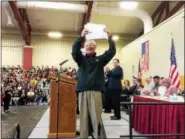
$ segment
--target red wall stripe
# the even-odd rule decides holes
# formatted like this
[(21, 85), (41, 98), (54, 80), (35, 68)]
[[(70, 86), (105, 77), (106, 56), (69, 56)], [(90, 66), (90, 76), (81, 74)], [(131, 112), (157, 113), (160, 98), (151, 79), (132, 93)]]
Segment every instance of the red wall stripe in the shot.
[(32, 54), (33, 54), (32, 50), (33, 52), (32, 48), (28, 48), (24, 47), (23, 50), (23, 68), (27, 70), (30, 69), (31, 69), (32, 65)]

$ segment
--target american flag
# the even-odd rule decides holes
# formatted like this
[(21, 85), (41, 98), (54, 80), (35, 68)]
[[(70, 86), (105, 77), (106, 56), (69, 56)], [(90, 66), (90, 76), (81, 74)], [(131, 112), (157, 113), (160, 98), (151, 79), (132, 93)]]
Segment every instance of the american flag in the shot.
[(175, 48), (173, 38), (171, 44), (171, 48), (170, 63), (171, 61), (170, 70), (169, 77), (172, 81), (172, 85), (176, 86), (178, 89), (180, 86), (180, 78), (179, 73), (177, 67), (177, 63), (175, 55)]
[(141, 67), (142, 71), (147, 72), (149, 69), (149, 41), (145, 41), (147, 42), (142, 43), (141, 50), (141, 54), (142, 60)]

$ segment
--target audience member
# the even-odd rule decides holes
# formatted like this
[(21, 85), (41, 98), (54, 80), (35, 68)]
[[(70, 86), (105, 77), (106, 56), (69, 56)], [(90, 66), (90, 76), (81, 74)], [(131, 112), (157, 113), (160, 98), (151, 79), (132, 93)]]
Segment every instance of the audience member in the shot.
[(160, 87), (160, 77), (158, 76), (154, 76), (153, 78), (154, 86), (152, 90), (153, 95), (157, 95), (159, 87)]
[(173, 84), (172, 86), (171, 79), (165, 78), (163, 80), (163, 86), (166, 87), (166, 91), (164, 95), (168, 97), (173, 95), (176, 94), (177, 96), (178, 92), (178, 90)]
[[(130, 94), (131, 96), (130, 92), (130, 88), (131, 86), (130, 85), (130, 81), (128, 80), (124, 80), (124, 84), (121, 96), (121, 102), (130, 102)], [(128, 105), (122, 105), (122, 109), (128, 113)]]
[(130, 89), (130, 94), (133, 95), (140, 95), (141, 90), (144, 88), (143, 83), (142, 85), (141, 79), (134, 76), (133, 77), (133, 84)]
[(141, 95), (150, 95), (151, 92), (154, 86), (153, 82), (152, 81), (152, 77), (151, 76), (146, 79), (146, 84), (144, 88), (143, 89), (142, 91), (141, 89)]

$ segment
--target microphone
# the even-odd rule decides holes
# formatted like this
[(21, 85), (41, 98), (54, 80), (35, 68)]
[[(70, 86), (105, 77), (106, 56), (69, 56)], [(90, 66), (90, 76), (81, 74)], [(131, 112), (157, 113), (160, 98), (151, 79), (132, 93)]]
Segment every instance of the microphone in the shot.
[(61, 66), (70, 60), (65, 60), (59, 64)]

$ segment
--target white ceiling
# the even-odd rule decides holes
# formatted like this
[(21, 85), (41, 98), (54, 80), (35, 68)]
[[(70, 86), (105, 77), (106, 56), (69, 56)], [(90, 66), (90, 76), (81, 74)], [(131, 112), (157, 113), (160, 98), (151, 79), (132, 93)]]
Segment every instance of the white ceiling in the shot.
[[(27, 9), (28, 16), (31, 24), (32, 29), (40, 31), (40, 30), (59, 31), (66, 31), (75, 32), (79, 31), (82, 25), (83, 15), (83, 13), (77, 13), (73, 12), (65, 11), (42, 9), (38, 9), (30, 10), (32, 9)], [(129, 34), (137, 34), (142, 30), (143, 26), (143, 24), (141, 20), (137, 18), (131, 17), (123, 17), (110, 15), (106, 15), (92, 12), (91, 18), (91, 22), (97, 23), (106, 24), (109, 29), (114, 33)], [(160, 3), (161, 2), (139, 2), (138, 8), (141, 9), (146, 10), (150, 15), (153, 13)], [(97, 6), (116, 7), (119, 8), (119, 2), (94, 2), (94, 5)], [(7, 23), (7, 17), (5, 14), (4, 10), (2, 10), (2, 27), (5, 28), (10, 28), (6, 25)], [(15, 20), (13, 20), (14, 27), (12, 28), (17, 28), (18, 30), (18, 26)], [(84, 2), (80, 2), (82, 4), (84, 4)], [(72, 2), (75, 3), (79, 3), (79, 2)]]
[(33, 10), (28, 9), (27, 12), (28, 13), (30, 22), (33, 29), (38, 30), (36, 29), (45, 30), (54, 30), (59, 31), (57, 30), (64, 31), (78, 31), (82, 23), (81, 23), (83, 18), (83, 14), (79, 13), (69, 12), (66, 11), (48, 10), (39, 9)]

